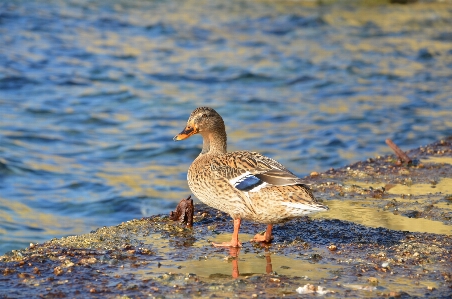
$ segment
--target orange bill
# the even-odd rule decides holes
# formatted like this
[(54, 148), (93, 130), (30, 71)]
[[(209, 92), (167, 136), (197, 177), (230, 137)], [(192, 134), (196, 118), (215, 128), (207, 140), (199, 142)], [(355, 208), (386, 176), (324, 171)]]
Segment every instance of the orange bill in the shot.
[(194, 127), (190, 127), (188, 126), (184, 128), (184, 130), (173, 138), (174, 141), (177, 141), (186, 139), (193, 135), (197, 133), (197, 132)]

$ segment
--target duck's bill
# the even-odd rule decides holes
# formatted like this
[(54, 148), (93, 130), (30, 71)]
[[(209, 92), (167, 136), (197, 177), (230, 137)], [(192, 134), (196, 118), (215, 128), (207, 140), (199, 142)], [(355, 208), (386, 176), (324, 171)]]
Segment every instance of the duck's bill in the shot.
[(183, 140), (188, 138), (196, 133), (194, 129), (192, 128), (185, 128), (182, 132), (176, 135), (173, 139), (175, 141)]

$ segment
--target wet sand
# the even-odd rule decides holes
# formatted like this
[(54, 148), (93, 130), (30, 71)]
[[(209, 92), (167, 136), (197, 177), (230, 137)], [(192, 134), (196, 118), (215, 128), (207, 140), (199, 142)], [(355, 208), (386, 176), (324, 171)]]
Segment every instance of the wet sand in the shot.
[(11, 251), (0, 258), (2, 298), (56, 297), (129, 298), (153, 297), (158, 298), (234, 298), (299, 298), (300, 294), (315, 293), (326, 298), (339, 297), (424, 297), (447, 298), (452, 292), (452, 136), (442, 141), (406, 152), (415, 162), (411, 165), (400, 164), (395, 155), (371, 159), (339, 169), (332, 169), (324, 173), (314, 173), (306, 178), (317, 197), (330, 207), (330, 211), (307, 218), (296, 219), (275, 226), (273, 243), (268, 245), (247, 242), (256, 233), (265, 229), (264, 225), (245, 222), (239, 236), (244, 246), (239, 250), (212, 247), (209, 243), (230, 239), (233, 223), (228, 216), (201, 204), (196, 204), (193, 230), (172, 220), (166, 215), (128, 221), (116, 226), (100, 228), (88, 234), (51, 240), (42, 244), (31, 244), (28, 249)]

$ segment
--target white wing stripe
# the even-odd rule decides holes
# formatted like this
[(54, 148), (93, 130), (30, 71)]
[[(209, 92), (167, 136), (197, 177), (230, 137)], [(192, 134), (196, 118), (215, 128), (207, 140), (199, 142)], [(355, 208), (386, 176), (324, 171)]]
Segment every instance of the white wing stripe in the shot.
[(237, 177), (235, 177), (229, 180), (230, 183), (234, 186), (235, 186), (239, 183), (245, 178), (252, 173), (248, 172), (248, 171), (244, 173)]
[(320, 211), (325, 210), (325, 208), (321, 206), (316, 206), (308, 205), (300, 203), (288, 202), (281, 202), (281, 204), (286, 206), (290, 208), (294, 208), (299, 210), (304, 214), (308, 214), (314, 211)]
[(264, 188), (269, 185), (268, 183), (264, 182), (261, 184), (260, 184), (253, 188), (247, 191), (250, 192), (257, 192), (263, 188)]

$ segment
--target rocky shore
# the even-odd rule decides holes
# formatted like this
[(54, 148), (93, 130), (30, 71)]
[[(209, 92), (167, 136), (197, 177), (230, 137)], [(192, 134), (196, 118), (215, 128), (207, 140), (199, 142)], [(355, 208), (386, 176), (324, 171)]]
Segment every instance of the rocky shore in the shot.
[(406, 152), (412, 162), (399, 161), (396, 155), (373, 158), (339, 169), (331, 169), (324, 173), (313, 173), (306, 178), (317, 197), (330, 207), (330, 211), (307, 218), (297, 219), (275, 226), (273, 243), (268, 245), (247, 242), (254, 233), (265, 229), (263, 225), (245, 222), (242, 228), (240, 238), (244, 245), (240, 250), (217, 248), (210, 245), (211, 241), (227, 240), (233, 230), (229, 216), (195, 202), (193, 228), (169, 219), (169, 215), (159, 215), (148, 218), (136, 219), (111, 227), (103, 227), (84, 235), (54, 239), (42, 244), (30, 244), (29, 248), (9, 252), (0, 258), (1, 285), (0, 298), (200, 298), (297, 298), (307, 293), (326, 297), (365, 297), (369, 298), (394, 297), (398, 298), (421, 297), (451, 298), (452, 288), (452, 136), (443, 140)]

